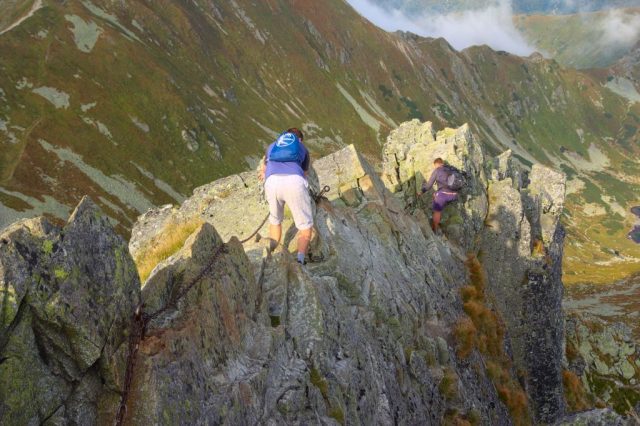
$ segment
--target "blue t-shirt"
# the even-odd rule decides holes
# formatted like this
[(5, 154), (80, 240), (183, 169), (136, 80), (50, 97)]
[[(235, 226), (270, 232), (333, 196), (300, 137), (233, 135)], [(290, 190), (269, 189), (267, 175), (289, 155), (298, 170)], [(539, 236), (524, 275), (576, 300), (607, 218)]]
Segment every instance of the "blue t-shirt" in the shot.
[(282, 175), (298, 175), (304, 178), (304, 172), (309, 170), (310, 159), (308, 151), (302, 143), (300, 144), (304, 152), (304, 159), (302, 164), (295, 162), (284, 162), (268, 161), (269, 153), (276, 142), (274, 142), (267, 148), (266, 155), (266, 163), (265, 180), (270, 176), (275, 174)]

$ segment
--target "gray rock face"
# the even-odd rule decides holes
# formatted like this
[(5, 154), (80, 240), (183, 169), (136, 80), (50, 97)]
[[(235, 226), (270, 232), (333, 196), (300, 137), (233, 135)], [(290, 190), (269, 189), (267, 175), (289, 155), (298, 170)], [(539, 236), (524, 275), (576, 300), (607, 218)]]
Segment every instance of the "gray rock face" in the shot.
[(523, 378), (533, 406), (536, 419), (542, 422), (553, 422), (564, 414), (561, 371), (564, 342), (564, 319), (561, 302), (562, 297), (561, 267), (564, 232), (559, 222), (565, 195), (565, 176), (541, 165), (534, 165), (527, 181), (509, 150), (486, 164), (481, 149), (465, 127), (455, 130), (444, 130), (434, 137), (430, 125), (412, 121), (404, 124), (390, 136), (385, 148), (385, 178), (389, 189), (399, 194), (406, 200), (413, 196), (422, 179), (429, 176), (434, 158), (440, 157), (466, 173), (472, 179), (460, 193), (460, 201), (447, 207), (443, 215), (443, 225), (448, 236), (470, 252), (476, 252), (487, 273), (488, 286), (495, 302), (495, 306), (505, 320), (516, 369), (523, 372)]
[(557, 426), (632, 426), (638, 423), (633, 420), (624, 418), (611, 409), (599, 409), (573, 415), (557, 423)]
[(578, 376), (587, 392), (620, 412), (627, 412), (630, 404), (637, 410), (640, 406), (640, 348), (629, 327), (623, 324), (609, 324), (594, 316), (574, 314), (569, 315), (566, 322), (567, 338), (567, 360), (568, 368)]
[(0, 236), (0, 273), (2, 314), (0, 321), (0, 416), (8, 424), (39, 424), (47, 420), (53, 424), (93, 424), (120, 386), (121, 371), (116, 354), (124, 339), (132, 312), (139, 299), (140, 287), (137, 273), (124, 241), (116, 235), (108, 221), (91, 201), (84, 198), (62, 230), (41, 219), (21, 221), (5, 229)]
[[(238, 240), (250, 234), (268, 213), (255, 172), (232, 176), (197, 189), (181, 206), (165, 206), (144, 214), (134, 228), (129, 248), (136, 257), (158, 242), (173, 223), (202, 222), (180, 248), (155, 267), (141, 289), (127, 249), (88, 201), (81, 204), (64, 230), (57, 230), (41, 221), (18, 224), (3, 233), (9, 241), (0, 247), (3, 308), (0, 354), (0, 414), (19, 422), (51, 422), (91, 424), (109, 422), (116, 410), (124, 372), (124, 338), (134, 308), (142, 297), (147, 315), (167, 307), (150, 322), (136, 364), (127, 414), (128, 424), (433, 424), (469, 422), (498, 425), (526, 422), (526, 418), (512, 418), (480, 351), (460, 356), (461, 343), (453, 330), (466, 315), (459, 291), (468, 282), (467, 252), (492, 253), (483, 258), (495, 309), (507, 325), (508, 337), (500, 344), (508, 355), (512, 349), (514, 367), (503, 370), (509, 376), (521, 369), (527, 372), (526, 384), (532, 415), (553, 422), (561, 415), (559, 370), (562, 354), (562, 338), (559, 283), (562, 231), (558, 226), (542, 254), (532, 254), (534, 239), (555, 222), (539, 219), (534, 226), (528, 219), (539, 211), (554, 217), (561, 207), (561, 199), (525, 196), (513, 182), (519, 172), (514, 164), (501, 169), (498, 181), (488, 181), (483, 154), (466, 127), (434, 133), (430, 125), (411, 121), (392, 134), (385, 148), (385, 173), (381, 178), (352, 146), (313, 162), (318, 183), (333, 188), (315, 207), (315, 230), (311, 248), (312, 263), (300, 267), (288, 251), (296, 243), (292, 219), (284, 220), (284, 243), (272, 254), (258, 238), (241, 245)], [(448, 237), (435, 236), (428, 225), (427, 210), (414, 202), (416, 181), (429, 175), (433, 155), (441, 156), (471, 176), (462, 200), (449, 206), (444, 218)], [(184, 298), (174, 303), (175, 296), (205, 269), (203, 276)], [(49, 271), (60, 263), (69, 275)], [(20, 390), (31, 404), (14, 397)], [(47, 392), (36, 392), (44, 382)]]
[[(391, 133), (383, 149), (383, 179), (388, 189), (405, 202), (411, 204), (415, 202), (417, 189), (430, 177), (433, 170), (433, 161), (437, 158), (441, 158), (447, 163), (459, 169), (467, 175), (468, 184), (460, 193), (458, 202), (443, 211), (442, 225), (448, 236), (467, 252), (475, 252), (477, 248), (477, 236), (483, 228), (488, 206), (486, 191), (487, 180), (484, 169), (484, 155), (479, 144), (475, 141), (467, 124), (457, 129), (446, 129), (434, 134), (431, 123), (420, 123), (417, 119), (403, 124)], [(429, 206), (431, 202), (430, 193), (421, 197), (417, 204)]]
[(564, 319), (562, 304), (563, 287), (561, 277), (564, 231), (558, 220), (564, 200), (565, 176), (534, 164), (528, 188), (521, 190), (519, 178), (522, 174), (508, 157), (501, 156), (496, 163), (500, 169), (492, 171), (492, 175), (502, 180), (490, 181), (488, 189), (489, 209), (485, 229), (482, 234), (480, 259), (487, 271), (489, 288), (495, 298), (496, 304), (506, 321), (516, 368), (521, 371), (534, 407), (537, 421), (550, 423), (562, 416), (565, 411), (562, 388), (562, 360), (564, 344)]
[[(267, 256), (259, 243), (249, 242), (244, 246), (249, 258), (239, 252), (225, 255), (216, 276), (196, 287), (191, 300), (158, 320), (145, 343), (145, 367), (136, 374), (136, 383), (147, 383), (137, 389), (131, 416), (139, 422), (152, 423), (160, 418), (189, 419), (189, 423), (273, 424), (324, 423), (389, 424), (438, 424), (452, 408), (458, 410), (460, 418), (475, 413), (495, 424), (508, 424), (508, 415), (485, 373), (471, 373), (456, 359), (454, 342), (448, 341), (451, 324), (462, 315), (456, 289), (464, 282), (465, 268), (448, 246), (423, 231), (419, 220), (404, 212), (403, 205), (390, 194), (368, 163), (351, 146), (313, 163), (320, 182), (334, 188), (316, 208), (316, 233), (311, 250), (320, 261), (301, 268), (285, 250)], [(167, 283), (178, 286), (203, 267), (194, 258), (207, 258), (221, 240), (207, 224), (180, 252), (159, 266), (144, 285), (143, 297), (152, 305), (173, 292)], [(219, 183), (200, 189), (176, 212), (188, 221), (189, 214), (211, 219), (220, 235), (245, 235), (251, 230), (239, 220), (217, 220), (215, 212), (230, 211), (241, 199), (245, 210), (260, 218), (267, 207), (261, 203), (256, 187), (237, 185), (233, 197), (211, 197)], [(190, 354), (179, 367), (171, 362), (177, 349), (173, 329), (186, 330), (180, 350)], [(189, 411), (170, 389), (183, 388), (189, 382), (190, 399), (201, 403)], [(438, 387), (449, 370), (456, 392), (446, 398)], [(226, 261), (243, 265), (239, 272), (224, 265)], [(196, 325), (203, 317), (212, 323)], [(252, 174), (241, 176), (246, 183)], [(240, 182), (234, 176), (226, 182)], [(288, 219), (285, 230), (293, 225)]]

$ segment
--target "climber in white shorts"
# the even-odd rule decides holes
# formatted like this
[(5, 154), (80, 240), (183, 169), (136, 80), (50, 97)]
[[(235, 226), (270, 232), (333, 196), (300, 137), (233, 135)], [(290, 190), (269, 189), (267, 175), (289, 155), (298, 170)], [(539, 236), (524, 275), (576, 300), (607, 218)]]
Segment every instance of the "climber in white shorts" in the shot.
[(302, 264), (306, 263), (305, 259), (312, 233), (313, 223), (313, 216), (311, 202), (306, 177), (310, 163), (309, 153), (302, 141), (304, 137), (303, 133), (296, 128), (291, 128), (279, 136), (277, 140), (267, 148), (265, 160), (260, 171), (260, 179), (265, 181), (265, 193), (269, 206), (270, 214), (269, 219), (270, 223), (269, 232), (271, 250), (275, 249), (280, 242), (282, 231), (282, 222), (284, 218), (284, 204), (288, 205), (293, 217), (298, 233), (297, 261)]

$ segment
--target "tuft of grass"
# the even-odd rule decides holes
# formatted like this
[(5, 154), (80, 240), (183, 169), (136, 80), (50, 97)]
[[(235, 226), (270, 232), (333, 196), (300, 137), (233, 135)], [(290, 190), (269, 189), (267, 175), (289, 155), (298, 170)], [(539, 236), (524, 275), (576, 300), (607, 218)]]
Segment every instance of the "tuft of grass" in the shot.
[(442, 380), (440, 381), (439, 388), (440, 394), (444, 396), (448, 400), (453, 400), (457, 398), (459, 394), (458, 391), (458, 377), (456, 373), (452, 368), (448, 367), (445, 371)]
[(336, 420), (339, 424), (344, 425), (345, 423), (345, 418), (344, 411), (339, 407), (334, 407), (329, 411), (328, 415)]
[(567, 341), (566, 346), (566, 350), (565, 350), (567, 361), (571, 362), (577, 359), (579, 355), (579, 352), (574, 343)]
[(55, 268), (54, 269), (54, 276), (59, 280), (65, 280), (69, 275), (69, 273), (65, 270), (63, 268), (57, 267)]
[(482, 354), (485, 361), (487, 374), (495, 386), (498, 395), (508, 409), (515, 425), (531, 425), (527, 395), (518, 381), (511, 374), (512, 369), (511, 360), (504, 350), (505, 327), (497, 313), (488, 307), (485, 298), (486, 280), (483, 267), (477, 257), (470, 255), (467, 260), (466, 264), (469, 274), (469, 284), (461, 289), (461, 296), (463, 300), (463, 307), (466, 317), (460, 318), (454, 327), (453, 333), (457, 344), (457, 353), (459, 357), (466, 358), (476, 349)]
[(535, 239), (533, 245), (532, 251), (532, 255), (537, 256), (544, 256), (546, 253), (545, 247), (543, 241), (539, 239)]
[(272, 315), (270, 317), (270, 322), (272, 327), (275, 328), (279, 327), (281, 323), (281, 321), (280, 316), (276, 316)]
[(54, 247), (53, 241), (49, 240), (45, 240), (42, 245), (42, 249), (45, 255), (51, 255), (53, 251), (53, 245)]
[(180, 223), (170, 223), (165, 226), (160, 234), (152, 239), (139, 253), (134, 259), (142, 283), (145, 282), (155, 267), (161, 262), (167, 259), (178, 251), (183, 247), (186, 240), (202, 225), (203, 221), (199, 219)]
[(344, 412), (341, 406), (332, 403), (329, 398), (329, 385), (326, 379), (322, 375), (320, 371), (314, 366), (309, 368), (310, 383), (319, 390), (325, 402), (329, 408), (328, 415), (333, 418), (339, 423), (343, 425), (345, 424), (345, 417)]
[(310, 380), (313, 385), (320, 391), (325, 401), (328, 401), (328, 384), (326, 380), (322, 376), (317, 368), (311, 366), (310, 371)]
[(473, 426), (477, 426), (481, 424), (482, 422), (482, 416), (480, 412), (476, 409), (472, 409), (467, 413), (466, 418), (471, 424)]
[(476, 347), (476, 341), (477, 329), (471, 320), (467, 318), (461, 318), (454, 327), (453, 333), (457, 344), (457, 354), (459, 358), (468, 358)]
[(508, 383), (506, 384), (501, 384), (496, 386), (499, 396), (508, 408), (515, 425), (526, 425), (531, 424), (529, 413), (528, 401), (527, 396), (523, 389), (517, 385), (513, 385), (513, 383)]
[(590, 404), (585, 390), (581, 381), (577, 375), (571, 371), (565, 369), (562, 374), (563, 379), (564, 395), (567, 406), (571, 412), (577, 412), (586, 410), (591, 408), (592, 404)]
[(445, 414), (441, 424), (444, 426), (471, 426), (474, 424), (464, 416), (456, 409), (449, 409)]

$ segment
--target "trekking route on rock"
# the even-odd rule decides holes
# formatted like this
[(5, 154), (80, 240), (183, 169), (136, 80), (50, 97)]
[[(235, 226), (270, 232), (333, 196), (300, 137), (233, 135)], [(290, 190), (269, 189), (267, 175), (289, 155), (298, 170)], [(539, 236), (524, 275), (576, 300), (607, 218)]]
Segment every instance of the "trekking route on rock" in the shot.
[[(202, 269), (198, 275), (194, 278), (181, 290), (176, 295), (171, 298), (167, 304), (152, 314), (148, 314), (144, 312), (144, 302), (141, 302), (136, 308), (132, 317), (133, 329), (129, 338), (129, 347), (127, 358), (124, 386), (119, 407), (116, 416), (116, 426), (123, 426), (127, 411), (127, 404), (130, 393), (137, 357), (141, 342), (145, 339), (147, 330), (149, 323), (171, 308), (177, 308), (178, 303), (202, 278), (213, 270), (218, 259), (222, 254), (227, 253), (226, 248), (226, 243), (222, 243), (214, 253), (209, 263)], [(269, 218), (268, 213), (254, 232), (239, 242), (243, 244), (247, 243), (257, 235)], [(317, 204), (330, 190), (330, 186), (324, 186), (320, 192), (316, 194), (310, 189), (311, 196)]]
[[(206, 275), (212, 271), (218, 259), (223, 253), (227, 253), (226, 248), (226, 243), (222, 243), (214, 253), (209, 263), (181, 290), (176, 295), (171, 298), (167, 304), (152, 314), (148, 314), (144, 312), (144, 302), (141, 302), (136, 308), (132, 317), (133, 329), (129, 338), (129, 346), (124, 383), (124, 388), (122, 393), (121, 400), (116, 417), (116, 425), (119, 426), (123, 425), (126, 416), (128, 399), (131, 389), (132, 380), (140, 344), (145, 339), (147, 329), (150, 322), (171, 308), (176, 308), (179, 301)], [(269, 214), (267, 214), (264, 219), (253, 233), (244, 239), (240, 240), (240, 244), (244, 244), (254, 238), (268, 220)]]

